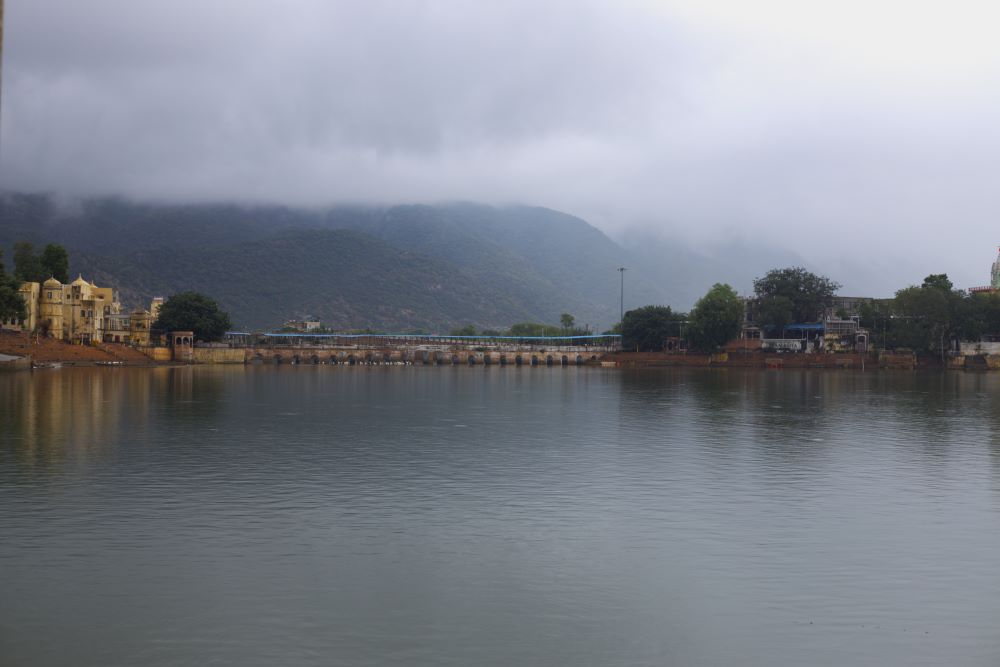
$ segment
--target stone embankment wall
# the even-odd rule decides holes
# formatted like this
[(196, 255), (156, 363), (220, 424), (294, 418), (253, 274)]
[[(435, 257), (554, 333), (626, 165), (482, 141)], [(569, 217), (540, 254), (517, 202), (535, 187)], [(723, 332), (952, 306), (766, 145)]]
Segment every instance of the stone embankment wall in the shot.
[(962, 342), (959, 346), (960, 354), (964, 356), (977, 356), (982, 355), (993, 356), (1000, 355), (1000, 342)]
[(825, 354), (770, 354), (761, 352), (741, 353), (723, 353), (712, 355), (691, 353), (685, 354), (617, 352), (604, 355), (601, 360), (606, 365), (621, 367), (692, 366), (730, 367), (737, 368), (828, 368), (833, 369), (856, 368), (915, 368), (917, 363), (914, 354), (895, 354), (876, 356), (851, 353)]
[(246, 350), (239, 348), (217, 347), (194, 347), (192, 354), (192, 361), (196, 364), (242, 364), (246, 363)]
[(163, 346), (163, 347), (158, 346), (154, 347), (139, 348), (145, 355), (155, 362), (160, 363), (166, 363), (172, 361), (172, 352), (171, 348)]

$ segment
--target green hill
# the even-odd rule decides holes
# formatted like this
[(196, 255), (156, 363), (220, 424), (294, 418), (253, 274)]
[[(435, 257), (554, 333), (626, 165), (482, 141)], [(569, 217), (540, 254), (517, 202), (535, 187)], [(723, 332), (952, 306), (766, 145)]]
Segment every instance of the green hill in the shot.
[(561, 312), (572, 313), (579, 324), (604, 329), (618, 320), (619, 296), (618, 266), (627, 266), (625, 307), (661, 303), (685, 310), (716, 281), (728, 281), (744, 291), (750, 279), (772, 267), (763, 259), (774, 254), (734, 243), (714, 255), (646, 236), (626, 249), (580, 218), (544, 208), (520, 206), (495, 207), (469, 203), (381, 207), (341, 206), (318, 210), (271, 206), (152, 204), (109, 198), (67, 202), (43, 195), (10, 194), (0, 197), (0, 245), (9, 251), (14, 241), (60, 242), (70, 250), (72, 271), (118, 288), (126, 305), (146, 305), (151, 297), (192, 289), (212, 295), (231, 313), (234, 323), (251, 328), (272, 328), (291, 318), (310, 314), (335, 327), (439, 331), (470, 323), (482, 328), (503, 328), (522, 320), (558, 323)]
[(418, 253), (401, 250), (371, 236), (347, 230), (294, 230), (283, 231), (262, 240), (246, 241), (220, 247), (142, 250), (109, 258), (86, 257), (80, 262), (98, 282), (122, 285), (122, 298), (140, 302), (150, 294), (169, 294), (194, 287), (215, 297), (238, 325), (251, 328), (271, 328), (296, 314), (309, 313), (333, 328), (352, 329), (369, 327), (389, 331), (444, 331), (463, 322), (502, 323), (530, 318), (535, 314), (499, 292), (471, 281), (453, 266)]
[(441, 330), (469, 323), (494, 329), (525, 320), (557, 322), (561, 312), (573, 312), (580, 324), (608, 326), (617, 319), (616, 267), (624, 251), (585, 221), (552, 211), (525, 207), (497, 208), (468, 204), (384, 207), (338, 207), (321, 211), (227, 205), (178, 206), (135, 203), (117, 199), (88, 200), (67, 207), (47, 197), (15, 194), (0, 199), (0, 246), (10, 247), (17, 240), (64, 243), (70, 251), (73, 271), (118, 287), (125, 302), (144, 305), (152, 297), (192, 288), (213, 295), (231, 312), (234, 321), (248, 327), (274, 327), (289, 318), (309, 313), (336, 327)]

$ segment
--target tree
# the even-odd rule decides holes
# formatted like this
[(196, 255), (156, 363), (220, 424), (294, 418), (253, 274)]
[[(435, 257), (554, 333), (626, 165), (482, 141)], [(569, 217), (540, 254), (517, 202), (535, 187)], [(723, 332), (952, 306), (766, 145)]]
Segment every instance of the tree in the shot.
[(661, 351), (668, 337), (679, 335), (680, 325), (685, 319), (684, 313), (674, 313), (669, 306), (659, 306), (650, 305), (632, 310), (626, 312), (621, 323), (622, 345), (624, 350), (651, 351)]
[(153, 327), (167, 331), (193, 331), (196, 339), (211, 341), (219, 340), (231, 326), (228, 314), (222, 311), (214, 300), (200, 293), (190, 291), (171, 296), (161, 306), (158, 317)]
[(33, 245), (27, 242), (14, 243), (14, 273), (16, 278), (23, 282), (42, 282), (50, 276), (45, 275), (45, 270), (42, 263), (41, 257), (35, 253)]
[(14, 245), (14, 273), (16, 278), (23, 282), (43, 282), (50, 277), (54, 277), (62, 283), (69, 283), (69, 259), (67, 251), (63, 246), (51, 243), (46, 246), (41, 254), (36, 253), (32, 244), (27, 242), (19, 242)]
[(717, 283), (697, 302), (689, 317), (689, 340), (694, 349), (705, 352), (714, 352), (738, 335), (742, 327), (744, 315), (744, 304), (730, 285)]
[(756, 303), (757, 318), (762, 327), (775, 331), (780, 331), (794, 321), (793, 309), (795, 305), (789, 297), (778, 295), (760, 297)]
[(947, 274), (930, 274), (924, 280), (922, 286), (924, 288), (931, 288), (939, 290), (943, 292), (951, 292), (953, 289), (953, 284), (948, 277)]
[(794, 322), (802, 323), (817, 321), (822, 315), (824, 310), (831, 305), (834, 296), (840, 285), (828, 278), (814, 274), (801, 267), (792, 267), (783, 269), (774, 269), (754, 281), (754, 288), (758, 301), (759, 320), (764, 327), (774, 330)]
[(475, 325), (469, 324), (465, 326), (460, 328), (456, 328), (451, 330), (451, 335), (456, 336), (475, 336), (476, 332)]
[(963, 338), (968, 341), (976, 341), (985, 335), (1000, 335), (1000, 293), (974, 293), (962, 303), (959, 314), (959, 325)]
[(566, 331), (572, 330), (574, 326), (575, 320), (574, 316), (568, 313), (562, 313), (560, 317), (560, 321), (565, 334)]
[(976, 327), (969, 315), (964, 293), (952, 289), (952, 284), (945, 274), (933, 274), (928, 276), (920, 287), (912, 286), (899, 290), (894, 297), (892, 305), (893, 315), (890, 333), (892, 346), (924, 351), (936, 351), (943, 355), (945, 344), (960, 328), (963, 319), (973, 328)]
[(18, 292), (19, 282), (15, 277), (6, 274), (2, 258), (2, 250), (0, 250), (0, 322), (12, 320), (21, 321), (27, 317), (23, 296)]
[(552, 336), (559, 336), (562, 332), (559, 327), (539, 323), (525, 322), (512, 325), (509, 331), (509, 335), (517, 337)]
[(860, 326), (869, 330), (872, 334), (871, 342), (884, 348), (889, 347), (887, 338), (891, 321), (892, 299), (875, 299), (864, 301), (859, 305), (857, 311)]
[(45, 278), (53, 277), (62, 283), (69, 283), (69, 258), (66, 249), (60, 245), (51, 243), (46, 245), (42, 253), (40, 260)]

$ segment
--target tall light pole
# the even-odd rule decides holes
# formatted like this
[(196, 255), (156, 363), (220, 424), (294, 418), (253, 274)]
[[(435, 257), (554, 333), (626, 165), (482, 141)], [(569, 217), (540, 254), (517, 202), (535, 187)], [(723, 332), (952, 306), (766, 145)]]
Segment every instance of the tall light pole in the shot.
[(620, 323), (623, 321), (624, 309), (623, 310), (624, 294), (624, 272), (629, 269), (623, 266), (617, 268), (617, 270), (620, 274), (621, 280), (620, 303)]

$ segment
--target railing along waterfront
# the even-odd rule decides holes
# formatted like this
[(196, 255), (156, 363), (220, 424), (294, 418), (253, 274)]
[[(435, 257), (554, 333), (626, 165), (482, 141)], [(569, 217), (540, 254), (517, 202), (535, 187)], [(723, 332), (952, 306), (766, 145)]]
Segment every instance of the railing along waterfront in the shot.
[(333, 333), (265, 333), (244, 337), (236, 347), (301, 348), (305, 347), (371, 349), (392, 348), (435, 349), (478, 349), (494, 351), (540, 351), (544, 350), (609, 352), (621, 350), (621, 336), (617, 334), (605, 334), (550, 336), (460, 336), (456, 335), (367, 333), (355, 334)]

